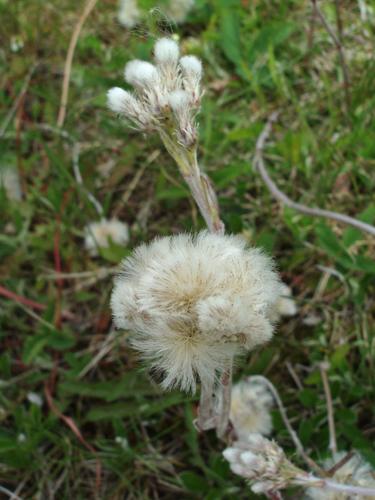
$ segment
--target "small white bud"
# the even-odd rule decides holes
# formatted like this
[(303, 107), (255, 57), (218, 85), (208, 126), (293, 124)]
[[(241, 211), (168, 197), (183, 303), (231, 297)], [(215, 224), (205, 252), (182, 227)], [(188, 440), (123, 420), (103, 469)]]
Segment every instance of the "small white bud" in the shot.
[(173, 40), (169, 38), (160, 38), (156, 43), (154, 47), (154, 51), (155, 61), (159, 64), (176, 64), (178, 60), (179, 54), (179, 48), (177, 43)]
[(247, 451), (241, 454), (241, 461), (245, 464), (250, 466), (256, 463), (257, 459), (256, 455), (250, 451)]
[(129, 84), (141, 87), (151, 85), (156, 83), (158, 78), (158, 73), (156, 67), (150, 63), (145, 61), (137, 60), (132, 60), (126, 64), (124, 73), (125, 79)]
[(254, 493), (258, 494), (262, 494), (267, 493), (267, 488), (269, 485), (262, 482), (256, 482), (251, 485), (251, 489)]
[(189, 106), (190, 99), (189, 95), (186, 91), (182, 90), (177, 90), (172, 92), (171, 92), (168, 97), (168, 101), (173, 111), (177, 112)]
[(232, 471), (234, 473), (240, 476), (245, 477), (246, 477), (246, 469), (241, 465), (237, 463), (230, 463), (230, 468)]
[(190, 55), (186, 55), (188, 56), (183, 56), (180, 60), (180, 65), (183, 72), (186, 76), (190, 76), (190, 75), (200, 79), (202, 75), (202, 63), (197, 57)]
[(237, 449), (233, 447), (229, 447), (224, 450), (223, 453), (224, 458), (229, 462), (233, 462), (237, 460), (238, 455), (238, 451)]
[(116, 113), (120, 113), (124, 111), (124, 105), (129, 99), (133, 98), (130, 93), (118, 87), (114, 87), (109, 90), (107, 94), (107, 104), (110, 109)]

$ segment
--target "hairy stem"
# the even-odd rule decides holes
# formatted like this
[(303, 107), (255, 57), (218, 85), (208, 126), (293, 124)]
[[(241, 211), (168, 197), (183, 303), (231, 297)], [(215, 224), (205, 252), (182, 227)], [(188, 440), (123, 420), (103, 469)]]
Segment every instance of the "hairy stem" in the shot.
[(308, 475), (304, 476), (296, 477), (295, 484), (299, 484), (305, 486), (305, 487), (309, 486), (343, 493), (361, 495), (371, 497), (375, 496), (375, 488), (370, 488), (346, 484), (339, 483), (330, 479), (318, 478), (312, 475)]
[(221, 379), (221, 394), (217, 427), (217, 435), (219, 439), (224, 439), (227, 432), (228, 426), (231, 403), (232, 379), (232, 361), (229, 367), (223, 371)]
[(200, 400), (199, 407), (197, 423), (199, 430), (207, 430), (216, 426), (213, 417), (213, 382), (206, 385), (202, 385), (201, 388)]

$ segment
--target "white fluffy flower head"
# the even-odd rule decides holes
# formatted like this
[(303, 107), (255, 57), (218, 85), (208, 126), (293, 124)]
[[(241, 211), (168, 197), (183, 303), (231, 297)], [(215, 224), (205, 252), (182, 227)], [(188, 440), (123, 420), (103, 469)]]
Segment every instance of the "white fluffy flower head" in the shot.
[[(195, 147), (197, 134), (196, 129), (195, 116), (199, 109), (202, 92), (200, 86), (202, 74), (202, 63), (194, 56), (185, 56), (179, 59), (179, 46), (175, 41), (169, 38), (161, 38), (156, 43), (154, 49), (154, 56), (155, 64), (145, 61), (135, 60), (129, 61), (126, 65), (124, 74), (126, 82), (134, 87), (134, 94), (123, 90), (117, 87), (108, 91), (108, 105), (110, 109), (124, 118), (132, 126), (143, 131), (158, 131), (164, 139), (168, 135), (172, 141), (177, 141), (180, 146), (189, 149)], [(184, 96), (183, 104), (180, 98), (178, 113), (172, 104), (176, 102), (176, 96)]]
[(246, 440), (249, 434), (254, 433), (259, 433), (263, 435), (269, 435), (272, 430), (272, 419), (270, 411), (274, 402), (273, 398), (267, 386), (263, 383), (256, 381), (252, 381), (251, 376), (250, 378), (239, 382), (233, 386), (232, 391), (230, 417), (235, 432), (239, 440)]
[(184, 390), (195, 390), (197, 377), (204, 385), (214, 381), (217, 370), (225, 369), (235, 353), (252, 348), (268, 341), (272, 337), (273, 328), (268, 316), (270, 308), (279, 295), (279, 281), (271, 260), (256, 249), (249, 249), (240, 237), (202, 232), (195, 236), (185, 234), (157, 239), (150, 244), (138, 247), (132, 257), (124, 260), (122, 273), (116, 280), (111, 300), (111, 305), (116, 327), (132, 330), (131, 343), (164, 377), (163, 385), (166, 389), (177, 386)]
[(128, 225), (115, 218), (109, 220), (103, 219), (97, 222), (93, 222), (87, 225), (84, 230), (85, 236), (85, 247), (93, 257), (98, 255), (98, 247), (107, 248), (111, 241), (119, 245), (126, 245), (129, 240), (129, 232)]

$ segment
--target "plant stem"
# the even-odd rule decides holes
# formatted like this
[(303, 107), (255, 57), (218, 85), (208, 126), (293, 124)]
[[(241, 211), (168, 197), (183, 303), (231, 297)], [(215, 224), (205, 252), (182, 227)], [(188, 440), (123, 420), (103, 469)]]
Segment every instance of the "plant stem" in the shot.
[(216, 426), (213, 420), (213, 382), (210, 383), (205, 385), (202, 384), (201, 389), (199, 408), (198, 417), (197, 423), (199, 430), (207, 430)]
[[(225, 227), (220, 218), (217, 198), (211, 182), (207, 175), (201, 172), (197, 158), (197, 147), (187, 149), (179, 145), (170, 133), (160, 127), (159, 134), (168, 152), (175, 161), (179, 168), (180, 172), (189, 188), (201, 214), (204, 219), (209, 230), (212, 233), (224, 234)], [(222, 440), (225, 436), (227, 431), (229, 419), (231, 399), (232, 371), (232, 362), (230, 367), (223, 372), (221, 383), (218, 390), (222, 392), (219, 398), (219, 407), (216, 415), (213, 414), (214, 401), (213, 386), (201, 386), (201, 392), (198, 421), (197, 425), (200, 430), (207, 430), (216, 427), (217, 436)]]
[(230, 365), (227, 369), (223, 371), (221, 379), (221, 395), (217, 427), (217, 435), (219, 439), (224, 439), (227, 431), (228, 426), (231, 403), (232, 379), (232, 362), (231, 360)]
[(335, 428), (334, 417), (333, 402), (327, 374), (327, 370), (328, 368), (326, 363), (321, 363), (320, 368), (321, 376), (326, 399), (327, 410), (329, 430), (329, 448), (332, 453), (337, 453), (337, 445)]
[(293, 209), (301, 213), (317, 217), (321, 217), (337, 221), (351, 226), (375, 236), (375, 227), (369, 224), (356, 219), (350, 216), (331, 211), (318, 208), (311, 208), (305, 205), (292, 201), (287, 195), (281, 191), (269, 176), (263, 156), (265, 145), (271, 133), (273, 124), (278, 118), (279, 112), (275, 111), (270, 116), (267, 123), (259, 137), (256, 143), (255, 153), (253, 163), (254, 167), (259, 173), (267, 187), (273, 196), (283, 204), (288, 207)]
[(280, 412), (282, 419), (287, 430), (293, 442), (298, 453), (304, 460), (309, 467), (314, 470), (320, 474), (325, 472), (309, 457), (305, 451), (301, 442), (297, 434), (293, 428), (288, 417), (286, 410), (277, 390), (275, 386), (265, 377), (261, 375), (255, 375), (248, 378), (253, 381), (257, 381), (265, 384), (268, 388), (272, 394), (276, 402)]
[(323, 478), (318, 478), (314, 476), (310, 475), (302, 476), (296, 478), (295, 484), (299, 484), (304, 486), (308, 486), (325, 489), (338, 492), (360, 495), (371, 497), (375, 497), (375, 488), (370, 488), (352, 485), (346, 484), (342, 484), (332, 480)]

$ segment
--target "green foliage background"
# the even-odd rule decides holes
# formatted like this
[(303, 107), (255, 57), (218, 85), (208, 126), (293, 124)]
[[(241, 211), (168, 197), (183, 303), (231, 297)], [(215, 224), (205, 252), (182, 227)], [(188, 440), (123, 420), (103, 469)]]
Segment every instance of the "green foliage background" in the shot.
[[(170, 26), (157, 12), (138, 28), (127, 32), (116, 20), (116, 2), (100, 0), (83, 28), (74, 57), (65, 130), (81, 147), (80, 166), (86, 187), (102, 201), (107, 218), (116, 215), (131, 226), (131, 241), (128, 249), (113, 245), (94, 260), (83, 248), (83, 228), (97, 216), (84, 191), (75, 181), (72, 169), (72, 142), (54, 131), (59, 107), (63, 66), (70, 37), (84, 3), (74, 1), (4, 0), (0, 2), (1, 124), (20, 91), (31, 66), (37, 64), (26, 93), (0, 143), (0, 166), (19, 169), (24, 196), (21, 202), (12, 202), (0, 191), (0, 262), (1, 288), (38, 303), (38, 309), (0, 295), (0, 484), (24, 498), (103, 498), (107, 499), (182, 498), (228, 499), (252, 497), (244, 483), (229, 472), (214, 435), (198, 435), (192, 424), (197, 399), (177, 393), (163, 395), (127, 344), (125, 334), (112, 332), (108, 302), (115, 265), (139, 243), (160, 235), (202, 229), (203, 224), (174, 165), (156, 137), (146, 138), (127, 129), (106, 108), (106, 90), (122, 84), (123, 65), (131, 58), (149, 58), (157, 31), (179, 35), (184, 53), (193, 52), (204, 60), (206, 92), (200, 118), (200, 163), (215, 182), (227, 231), (242, 234), (275, 256), (284, 281), (292, 286), (300, 310), (296, 317), (282, 321), (272, 343), (239, 362), (235, 377), (262, 372), (277, 385), (295, 429), (311, 456), (319, 462), (328, 456), (327, 413), (318, 362), (330, 361), (329, 379), (334, 401), (336, 429), (340, 450), (357, 449), (375, 467), (374, 341), (374, 239), (354, 229), (299, 214), (283, 208), (272, 198), (251, 165), (255, 142), (270, 113), (277, 108), (282, 113), (267, 149), (267, 163), (273, 179), (293, 200), (353, 215), (372, 224), (375, 220), (374, 62), (375, 6), (368, 0), (368, 16), (360, 13), (359, 2), (342, 1), (343, 39), (350, 75), (350, 107), (346, 109), (343, 87), (343, 75), (336, 50), (325, 30), (317, 23), (311, 38), (311, 3), (307, 1), (198, 0), (184, 25)], [(275, 437), (297, 463), (295, 451), (278, 413), (274, 411)], [(335, 1), (319, 2), (327, 19), (336, 30)], [(31, 391), (44, 398), (41, 408), (28, 400)], [(55, 277), (60, 265), (63, 273), (89, 273), (61, 279)], [(10, 42), (16, 37), (24, 46), (13, 53)], [(287, 366), (296, 372), (301, 386), (296, 385)], [(101, 467), (100, 484), (96, 482), (98, 462)], [(99, 174), (106, 166), (110, 172), (106, 177)]]

